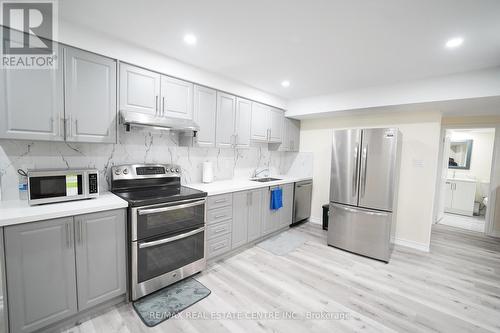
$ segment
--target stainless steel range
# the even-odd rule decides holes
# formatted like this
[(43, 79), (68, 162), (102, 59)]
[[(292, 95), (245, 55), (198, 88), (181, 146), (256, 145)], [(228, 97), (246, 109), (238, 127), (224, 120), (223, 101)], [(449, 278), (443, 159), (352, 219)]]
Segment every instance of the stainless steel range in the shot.
[(128, 216), (128, 229), (130, 249), (130, 289), (131, 299), (135, 300), (200, 271), (206, 267), (205, 248), (205, 198), (208, 193), (181, 186), (180, 178), (181, 174), (179, 165), (162, 165), (138, 164), (116, 166), (111, 169), (111, 191), (129, 203)]

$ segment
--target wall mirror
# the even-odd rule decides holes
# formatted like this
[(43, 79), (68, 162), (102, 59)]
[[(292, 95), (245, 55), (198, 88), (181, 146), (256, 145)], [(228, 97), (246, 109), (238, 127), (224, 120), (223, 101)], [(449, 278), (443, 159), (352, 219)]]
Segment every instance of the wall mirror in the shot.
[(464, 140), (460, 141), (451, 141), (450, 144), (449, 167), (449, 169), (460, 169), (469, 170), (470, 168), (472, 150), (473, 140)]

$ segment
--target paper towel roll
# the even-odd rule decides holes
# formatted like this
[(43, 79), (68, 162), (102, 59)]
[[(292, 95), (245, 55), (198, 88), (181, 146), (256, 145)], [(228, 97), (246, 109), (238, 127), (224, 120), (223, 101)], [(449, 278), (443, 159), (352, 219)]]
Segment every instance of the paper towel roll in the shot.
[(203, 162), (203, 171), (202, 180), (204, 183), (208, 183), (212, 182), (214, 177), (213, 172), (213, 166), (212, 162)]

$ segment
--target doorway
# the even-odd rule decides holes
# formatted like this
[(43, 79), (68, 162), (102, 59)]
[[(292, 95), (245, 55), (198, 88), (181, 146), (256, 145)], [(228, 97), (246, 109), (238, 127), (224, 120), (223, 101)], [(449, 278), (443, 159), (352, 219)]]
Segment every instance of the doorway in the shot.
[(440, 187), (437, 211), (435, 215), (435, 223), (472, 231), (484, 233), (487, 229), (487, 219), (491, 201), (490, 197), (494, 159), (495, 139), (495, 128), (446, 128), (444, 132), (441, 150), (442, 154), (441, 175), (439, 182)]

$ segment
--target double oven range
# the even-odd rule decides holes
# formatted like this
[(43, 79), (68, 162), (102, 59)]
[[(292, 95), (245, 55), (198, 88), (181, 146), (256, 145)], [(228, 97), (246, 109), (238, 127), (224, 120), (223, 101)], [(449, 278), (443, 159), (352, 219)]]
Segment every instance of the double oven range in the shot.
[(111, 191), (129, 203), (128, 214), (128, 220), (130, 291), (131, 300), (135, 300), (202, 270), (206, 267), (205, 248), (205, 210), (206, 192), (201, 191), (181, 186), (181, 179), (180, 167), (175, 165), (164, 165), (139, 164), (115, 166), (111, 168)]

